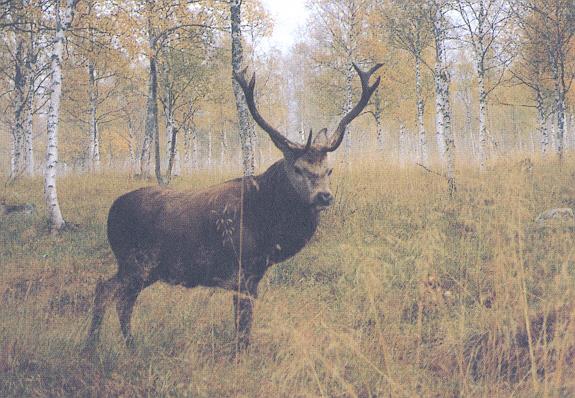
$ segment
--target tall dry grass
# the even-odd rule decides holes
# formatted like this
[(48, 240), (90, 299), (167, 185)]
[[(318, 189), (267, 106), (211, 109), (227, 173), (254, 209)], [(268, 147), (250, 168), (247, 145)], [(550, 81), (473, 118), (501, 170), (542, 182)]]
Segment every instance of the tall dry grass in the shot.
[[(539, 212), (554, 207), (575, 207), (575, 160), (569, 159), (561, 169), (549, 162), (536, 161), (531, 172), (514, 160), (498, 164), (482, 175), (461, 165), (457, 195), (450, 200), (445, 179), (415, 167), (399, 168), (377, 161), (337, 167), (333, 183), (337, 201), (323, 216), (320, 229), (312, 242), (294, 258), (270, 269), (262, 282), (256, 307), (251, 348), (235, 362), (231, 297), (229, 292), (199, 288), (190, 290), (155, 284), (140, 296), (132, 322), (138, 346), (133, 354), (123, 347), (115, 311), (109, 310), (96, 358), (83, 358), (79, 352), (87, 329), (95, 281), (112, 275), (116, 267), (105, 237), (105, 215), (114, 198), (145, 183), (114, 175), (68, 177), (60, 181), (61, 205), (66, 218), (79, 226), (58, 236), (49, 236), (43, 216), (41, 181), (25, 181), (5, 189), (2, 195), (7, 202), (34, 202), (39, 212), (32, 217), (10, 216), (0, 218), (0, 396), (86, 396), (303, 397), (522, 396), (563, 397), (575, 395), (575, 295), (574, 228), (567, 227), (535, 228), (533, 221)], [(223, 180), (222, 174), (204, 174), (175, 180), (177, 189), (196, 189)]]

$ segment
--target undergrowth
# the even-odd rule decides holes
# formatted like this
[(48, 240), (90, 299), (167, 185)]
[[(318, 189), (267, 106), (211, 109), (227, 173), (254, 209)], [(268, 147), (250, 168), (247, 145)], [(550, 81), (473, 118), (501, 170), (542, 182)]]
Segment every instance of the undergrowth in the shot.
[[(536, 227), (533, 219), (546, 208), (575, 207), (575, 163), (569, 160), (560, 168), (552, 163), (536, 162), (531, 170), (514, 161), (499, 163), (483, 174), (470, 169), (460, 169), (457, 194), (450, 199), (444, 178), (415, 167), (398, 168), (378, 161), (337, 167), (333, 183), (337, 202), (322, 216), (321, 227), (311, 243), (295, 257), (270, 269), (260, 285), (250, 349), (236, 360), (230, 292), (200, 288), (190, 290), (157, 284), (141, 293), (132, 319), (137, 348), (132, 353), (123, 347), (115, 311), (108, 311), (97, 356), (88, 359), (80, 354), (88, 326), (95, 283), (114, 274), (115, 264), (105, 236), (106, 211), (118, 195), (149, 183), (122, 175), (68, 176), (58, 182), (63, 216), (75, 226), (55, 237), (48, 234), (44, 212), (41, 180), (25, 180), (4, 188), (1, 198), (8, 203), (35, 203), (36, 214), (0, 216), (0, 396), (122, 396), (267, 397), (558, 396), (575, 396), (575, 268), (572, 226)], [(174, 179), (175, 189), (196, 189), (225, 180), (223, 175), (205, 173)]]

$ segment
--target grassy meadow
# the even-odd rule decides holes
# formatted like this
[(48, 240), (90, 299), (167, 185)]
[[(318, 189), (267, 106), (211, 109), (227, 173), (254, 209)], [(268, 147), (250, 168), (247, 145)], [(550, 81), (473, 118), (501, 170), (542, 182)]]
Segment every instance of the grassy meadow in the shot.
[[(575, 159), (567, 159), (561, 169), (550, 161), (535, 161), (530, 171), (517, 159), (496, 164), (484, 175), (461, 164), (456, 195), (450, 200), (445, 179), (415, 166), (402, 168), (376, 161), (355, 164), (348, 170), (340, 164), (336, 166), (332, 183), (337, 203), (323, 215), (319, 231), (309, 245), (295, 257), (270, 269), (260, 285), (250, 348), (236, 359), (231, 293), (203, 288), (189, 289), (157, 284), (145, 290), (138, 299), (132, 323), (137, 346), (133, 353), (124, 347), (114, 306), (109, 307), (96, 357), (84, 357), (80, 352), (88, 327), (95, 283), (114, 274), (116, 266), (104, 232), (107, 212), (114, 198), (129, 190), (154, 183), (130, 179), (126, 175), (68, 176), (59, 180), (60, 203), (65, 218), (77, 226), (57, 236), (48, 235), (45, 221), (41, 179), (23, 181), (2, 188), (0, 198), (9, 203), (35, 203), (37, 214), (0, 216), (0, 396), (359, 397), (508, 397), (575, 397), (575, 277), (574, 228), (560, 226), (536, 228), (534, 218), (548, 208), (575, 207)], [(198, 189), (231, 176), (205, 173), (174, 179), (176, 189)]]

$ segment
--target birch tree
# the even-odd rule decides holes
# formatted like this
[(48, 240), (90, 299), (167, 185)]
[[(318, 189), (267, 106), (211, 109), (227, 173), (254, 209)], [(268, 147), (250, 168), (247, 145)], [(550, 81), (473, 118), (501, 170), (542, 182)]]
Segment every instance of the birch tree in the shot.
[(230, 0), (231, 46), (232, 78), (232, 84), (238, 117), (240, 138), (242, 154), (243, 172), (245, 176), (250, 176), (254, 174), (255, 163), (255, 158), (253, 144), (254, 127), (250, 122), (249, 113), (242, 89), (233, 77), (233, 74), (240, 74), (242, 69), (244, 55), (243, 51), (241, 31), (241, 14), (242, 0)]
[(189, 37), (194, 37), (198, 30), (202, 31), (211, 29), (214, 25), (214, 19), (217, 15), (204, 8), (199, 7), (191, 8), (193, 4), (200, 3), (196, 0), (192, 0), (184, 3), (177, 2), (146, 0), (144, 9), (140, 11), (144, 17), (146, 28), (147, 43), (146, 54), (148, 62), (148, 90), (146, 112), (146, 124), (144, 140), (141, 155), (141, 176), (147, 176), (150, 163), (150, 150), (153, 142), (155, 162), (155, 175), (159, 185), (164, 185), (165, 181), (161, 172), (161, 156), (158, 117), (158, 59), (161, 53), (166, 51), (172, 38), (185, 35)]
[[(465, 58), (465, 54), (460, 54), (456, 71), (457, 88), (456, 97), (461, 103), (464, 109), (464, 132), (469, 142), (468, 144), (471, 150), (474, 159), (476, 156), (474, 135), (472, 130), (473, 120), (473, 111), (472, 107), (473, 105), (472, 101), (473, 97), (472, 92), (471, 83), (473, 79), (472, 72), (468, 67), (467, 63), (461, 61), (464, 56)], [(461, 147), (460, 143), (457, 144)]]
[[(158, 127), (157, 86), (158, 88), (157, 73), (158, 34), (154, 25), (153, 16), (155, 12), (155, 2), (152, 0), (146, 0), (145, 7), (145, 13), (147, 42), (148, 46), (147, 52), (148, 74), (145, 131), (141, 152), (140, 161), (140, 175), (145, 178), (149, 175), (152, 141), (159, 135)], [(159, 169), (156, 172), (157, 177), (161, 180), (161, 175), (159, 176)], [(159, 147), (156, 154), (159, 158)]]
[(446, 15), (449, 11), (449, 3), (445, 0), (430, 0), (429, 6), (430, 16), (433, 26), (433, 35), (435, 47), (435, 64), (434, 73), (436, 104), (436, 134), (440, 153), (445, 162), (447, 167), (448, 189), (451, 195), (456, 191), (455, 167), (455, 144), (451, 128), (451, 109), (449, 85), (450, 85), (450, 74), (447, 58), (446, 41), (449, 24)]
[(57, 233), (66, 225), (60, 209), (57, 192), (58, 137), (58, 130), (60, 118), (60, 106), (63, 76), (62, 73), (62, 57), (64, 46), (65, 36), (72, 23), (75, 8), (79, 0), (66, 0), (64, 4), (56, 2), (54, 6), (55, 28), (52, 48), (50, 70), (49, 99), (49, 105), (47, 119), (47, 145), (44, 178), (44, 190), (49, 223), (51, 233)]
[(24, 119), (26, 102), (25, 98), (26, 80), (24, 73), (24, 55), (25, 51), (23, 41), (21, 37), (17, 34), (16, 39), (16, 46), (14, 57), (14, 76), (13, 78), (15, 95), (13, 99), (14, 103), (14, 120), (12, 130), (11, 164), (10, 171), (10, 181), (14, 181), (21, 173), (22, 169), (23, 148), (24, 136)]
[(392, 45), (400, 49), (408, 52), (413, 56), (414, 64), (416, 106), (418, 137), (418, 161), (424, 165), (428, 165), (428, 156), (427, 139), (424, 124), (424, 120), (425, 102), (423, 97), (422, 82), (422, 67), (427, 66), (423, 57), (425, 49), (430, 45), (432, 37), (432, 27), (428, 17), (429, 13), (429, 4), (416, 0), (409, 0), (405, 1), (393, 0), (391, 9), (384, 9), (386, 17), (389, 34)]
[(373, 113), (376, 124), (376, 138), (379, 150), (382, 151), (385, 149), (385, 143), (383, 123), (383, 111), (382, 100), (380, 92), (378, 87), (374, 93), (374, 109)]
[[(101, 168), (100, 141), (100, 121), (99, 108), (110, 96), (111, 92), (101, 95), (100, 90), (100, 81), (114, 77), (115, 72), (110, 70), (107, 60), (113, 47), (113, 40), (120, 28), (110, 16), (110, 11), (103, 7), (95, 0), (91, 0), (84, 3), (86, 8), (83, 24), (87, 33), (82, 39), (79, 45), (87, 64), (86, 67), (88, 75), (89, 121), (90, 142), (89, 147), (89, 160), (92, 171), (98, 172)], [(115, 67), (119, 69), (124, 65), (117, 63)]]
[(10, 169), (9, 180), (13, 181), (23, 175), (32, 175), (34, 171), (33, 132), (33, 116), (36, 110), (34, 104), (37, 88), (38, 75), (44, 71), (37, 66), (41, 51), (38, 47), (38, 18), (42, 17), (35, 9), (36, 5), (28, 0), (17, 0), (4, 5), (3, 24), (4, 33), (0, 39), (0, 44), (5, 52), (7, 62), (0, 65), (0, 73), (9, 79), (9, 88), (7, 94), (11, 117), (9, 129), (11, 133)]
[[(355, 75), (353, 63), (359, 63), (366, 61), (361, 52), (361, 43), (363, 31), (366, 25), (367, 12), (371, 7), (369, 2), (365, 0), (313, 0), (310, 4), (315, 12), (314, 31), (316, 44), (323, 53), (321, 57), (315, 57), (321, 66), (337, 72), (343, 79), (343, 96), (344, 100), (341, 109), (342, 114), (348, 113), (353, 105), (354, 88), (353, 84)], [(347, 125), (344, 138), (344, 156), (347, 162), (351, 161), (352, 136)]]
[(555, 150), (559, 160), (562, 161), (564, 155), (566, 96), (575, 75), (575, 3), (571, 0), (526, 0), (513, 2), (514, 7), (522, 17), (523, 23), (522, 27), (540, 42), (539, 51), (545, 53), (547, 63), (550, 70), (554, 88), (554, 110), (556, 121)]
[[(316, 53), (312, 56), (314, 63), (321, 68), (332, 73), (335, 77), (328, 85), (336, 87), (339, 94), (343, 99), (343, 103), (339, 105), (338, 113), (345, 114), (353, 107), (354, 81), (355, 74), (352, 63), (358, 64), (365, 62), (366, 58), (360, 45), (366, 34), (364, 29), (367, 24), (367, 13), (371, 8), (371, 2), (366, 0), (314, 0), (309, 3), (314, 12), (311, 32)], [(352, 138), (349, 125), (345, 131), (344, 146), (344, 158), (349, 165), (351, 158)]]
[(201, 36), (194, 40), (187, 34), (185, 40), (172, 40), (169, 47), (163, 47), (161, 60), (163, 75), (161, 87), (163, 93), (160, 99), (162, 104), (165, 118), (167, 171), (166, 172), (166, 184), (170, 181), (172, 174), (177, 175), (180, 169), (180, 160), (177, 148), (177, 138), (182, 126), (188, 125), (188, 119), (192, 117), (197, 110), (199, 101), (206, 96), (211, 78), (208, 72), (207, 64), (209, 56), (205, 50), (211, 43)]
[[(457, 0), (457, 8), (462, 21), (465, 35), (460, 39), (471, 46), (478, 85), (479, 111), (479, 153), (480, 169), (484, 170), (486, 166), (488, 134), (487, 128), (488, 96), (502, 79), (508, 61), (507, 46), (504, 36), (510, 17), (509, 7), (506, 1), (502, 0)], [(498, 76), (489, 88), (487, 85), (488, 73), (499, 68)]]
[(548, 118), (550, 111), (548, 104), (550, 95), (549, 84), (549, 65), (547, 61), (546, 54), (541, 49), (544, 44), (540, 37), (533, 30), (529, 28), (530, 24), (535, 23), (532, 19), (533, 15), (522, 15), (519, 10), (515, 10), (515, 21), (521, 29), (517, 55), (516, 59), (510, 71), (516, 81), (525, 86), (530, 90), (537, 114), (537, 129), (539, 134), (541, 153), (545, 156), (548, 151), (549, 137), (549, 132), (547, 128)]

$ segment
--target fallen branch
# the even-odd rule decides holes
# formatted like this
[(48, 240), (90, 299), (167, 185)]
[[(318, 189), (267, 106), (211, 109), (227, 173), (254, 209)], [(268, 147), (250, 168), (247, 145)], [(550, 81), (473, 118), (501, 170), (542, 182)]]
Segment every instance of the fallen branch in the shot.
[(450, 179), (445, 175), (435, 171), (429, 168), (422, 164), (418, 163), (415, 164), (421, 167), (426, 171), (432, 174), (434, 174), (438, 176), (442, 177), (448, 180)]
[(448, 183), (448, 192), (450, 197), (453, 198), (457, 190), (456, 184), (454, 178), (451, 178), (444, 174), (435, 171), (429, 168), (422, 164), (418, 163), (415, 163), (429, 173), (437, 175), (446, 179)]

